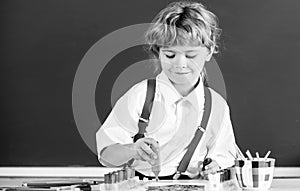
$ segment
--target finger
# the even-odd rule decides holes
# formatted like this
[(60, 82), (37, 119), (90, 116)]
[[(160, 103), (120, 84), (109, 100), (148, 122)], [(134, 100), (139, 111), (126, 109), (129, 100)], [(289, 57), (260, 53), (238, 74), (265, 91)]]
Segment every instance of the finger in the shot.
[(218, 164), (214, 159), (211, 163), (207, 164), (204, 168), (205, 174), (212, 173), (216, 173), (219, 169), (220, 168)]
[(207, 170), (215, 167), (217, 165), (213, 162), (212, 162), (208, 164), (204, 167), (204, 170)]
[(214, 167), (219, 168), (219, 165), (218, 164), (214, 159), (211, 163), (207, 164), (205, 169), (216, 168)]
[(153, 159), (157, 158), (154, 151), (150, 148), (150, 144), (147, 143), (151, 142), (150, 143), (155, 139), (151, 140), (153, 138), (143, 138), (141, 139), (140, 139), (134, 143), (137, 155), (139, 156), (135, 157), (140, 160), (147, 161), (150, 163)]
[(203, 165), (203, 161), (198, 161), (198, 168), (202, 167)]
[(145, 144), (141, 144), (141, 149), (152, 159), (156, 159), (157, 157), (156, 152), (155, 154), (155, 150), (154, 152), (153, 149), (148, 145), (144, 143)]
[(159, 150), (159, 145), (158, 141), (154, 140), (153, 138), (147, 137), (145, 138), (143, 138), (143, 142), (148, 145), (150, 146), (151, 151), (148, 149), (144, 150), (153, 158), (151, 159), (156, 159), (158, 158)]
[(203, 167), (203, 161), (199, 161), (197, 166), (199, 167), (197, 167), (199, 172), (201, 172)]
[(143, 137), (143, 141), (148, 144), (152, 147), (156, 149), (157, 151), (159, 149), (159, 145), (158, 141), (155, 140), (155, 139), (148, 137), (144, 138)]
[(219, 171), (219, 166), (215, 163), (211, 165), (207, 165), (205, 168), (204, 174), (213, 174), (217, 173), (218, 169)]
[(137, 152), (139, 156), (141, 159), (141, 160), (149, 162), (152, 161), (152, 160), (148, 154), (140, 147), (137, 149)]
[(210, 168), (202, 172), (207, 175), (208, 174), (213, 174), (217, 173), (218, 169), (219, 168), (212, 167), (214, 168)]

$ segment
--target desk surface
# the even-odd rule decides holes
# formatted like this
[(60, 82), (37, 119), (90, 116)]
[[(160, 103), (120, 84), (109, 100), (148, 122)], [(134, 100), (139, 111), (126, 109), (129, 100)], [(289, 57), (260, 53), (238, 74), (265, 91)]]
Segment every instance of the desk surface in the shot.
[(274, 191), (299, 191), (300, 189), (300, 179), (274, 179), (271, 186), (271, 190)]
[[(274, 179), (273, 180), (272, 185), (270, 190), (273, 191), (299, 191), (300, 189), (300, 179), (296, 178), (276, 178)], [(3, 187), (9, 186), (7, 187), (14, 186), (21, 186), (22, 184), (22, 183), (34, 180), (49, 180), (50, 178), (0, 178), (0, 185)], [(60, 178), (51, 178), (52, 181), (53, 180), (58, 179)], [(180, 181), (186, 183), (190, 180), (185, 180), (187, 181)], [(70, 179), (74, 180), (74, 178), (69, 178)], [(67, 178), (63, 178), (63, 179), (67, 179)]]
[[(38, 167), (34, 168), (30, 167), (18, 167), (14, 168), (6, 167), (0, 167), (0, 186), (5, 187), (12, 187), (21, 186), (24, 182), (40, 180), (80, 180), (84, 179), (97, 180), (103, 180), (103, 174), (117, 170), (112, 168), (86, 167), (69, 168), (51, 167)], [(300, 168), (275, 168), (274, 178), (271, 187), (271, 191), (300, 191)], [(185, 181), (188, 182), (188, 180)]]

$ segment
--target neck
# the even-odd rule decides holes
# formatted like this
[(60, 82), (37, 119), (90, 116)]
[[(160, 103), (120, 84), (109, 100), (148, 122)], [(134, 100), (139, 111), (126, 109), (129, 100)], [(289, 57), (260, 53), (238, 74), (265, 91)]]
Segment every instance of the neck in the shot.
[(185, 86), (183, 85), (174, 85), (175, 89), (184, 97), (188, 95), (194, 88), (193, 86), (191, 87), (186, 87), (186, 84)]
[(198, 85), (200, 81), (200, 77), (196, 82), (189, 85), (190, 86), (178, 84), (173, 84), (173, 85), (178, 92), (183, 96), (185, 97), (186, 96), (195, 89)]

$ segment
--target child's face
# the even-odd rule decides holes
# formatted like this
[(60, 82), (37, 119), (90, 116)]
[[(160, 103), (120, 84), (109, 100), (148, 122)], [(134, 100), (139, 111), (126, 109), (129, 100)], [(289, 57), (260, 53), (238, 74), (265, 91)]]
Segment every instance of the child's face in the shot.
[(210, 60), (213, 51), (211, 51), (207, 48), (203, 46), (171, 46), (173, 47), (160, 48), (159, 54), (162, 70), (168, 77), (174, 85), (183, 85), (190, 86), (195, 84), (199, 78), (202, 70), (204, 66), (205, 62)]

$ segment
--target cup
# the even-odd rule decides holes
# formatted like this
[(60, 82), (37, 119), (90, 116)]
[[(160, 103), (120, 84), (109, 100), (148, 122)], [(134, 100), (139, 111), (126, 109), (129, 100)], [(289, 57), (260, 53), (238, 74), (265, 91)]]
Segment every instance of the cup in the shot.
[(266, 159), (262, 158), (258, 158), (260, 159), (255, 158), (254, 160), (235, 160), (236, 177), (239, 185), (242, 189), (255, 190), (268, 190), (271, 186), (271, 185), (273, 178), (275, 163), (275, 159), (273, 158), (268, 158)]

